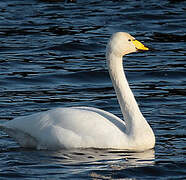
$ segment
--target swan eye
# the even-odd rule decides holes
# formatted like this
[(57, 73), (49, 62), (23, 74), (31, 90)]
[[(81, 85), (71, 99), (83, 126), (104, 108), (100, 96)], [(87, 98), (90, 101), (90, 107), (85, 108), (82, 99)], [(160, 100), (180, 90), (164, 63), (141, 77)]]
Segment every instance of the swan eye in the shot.
[(132, 39), (128, 39), (129, 43), (131, 40)]

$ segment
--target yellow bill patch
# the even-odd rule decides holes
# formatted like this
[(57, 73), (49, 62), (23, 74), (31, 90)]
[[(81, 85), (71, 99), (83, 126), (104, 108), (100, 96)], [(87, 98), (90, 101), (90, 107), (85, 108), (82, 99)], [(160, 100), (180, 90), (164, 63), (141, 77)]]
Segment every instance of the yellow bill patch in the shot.
[(132, 42), (138, 50), (149, 50), (149, 48), (145, 47), (142, 43), (136, 40), (133, 40)]

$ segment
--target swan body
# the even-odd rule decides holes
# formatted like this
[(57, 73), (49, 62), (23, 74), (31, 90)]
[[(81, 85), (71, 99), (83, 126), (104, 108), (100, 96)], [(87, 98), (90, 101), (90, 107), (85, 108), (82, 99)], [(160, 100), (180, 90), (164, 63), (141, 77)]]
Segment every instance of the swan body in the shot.
[(124, 121), (112, 114), (103, 110), (91, 107), (74, 107), (58, 108), (44, 112), (42, 112), (27, 116), (19, 117), (0, 125), (0, 129), (6, 132), (10, 136), (14, 138), (21, 146), (39, 149), (49, 149), (72, 148), (113, 148), (137, 151), (141, 151), (153, 148), (155, 144), (155, 138), (152, 130), (140, 111), (136, 101), (127, 81), (123, 68), (122, 57), (127, 54), (141, 50), (148, 50), (148, 48), (146, 47), (127, 33), (121, 32), (113, 34), (108, 43), (106, 53), (107, 63), (110, 75), (120, 106), (124, 119)]

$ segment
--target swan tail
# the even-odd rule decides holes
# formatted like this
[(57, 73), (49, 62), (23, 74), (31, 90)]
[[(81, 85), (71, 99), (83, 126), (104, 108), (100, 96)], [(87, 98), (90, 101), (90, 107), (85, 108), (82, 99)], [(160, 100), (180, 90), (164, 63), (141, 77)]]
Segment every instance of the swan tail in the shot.
[(20, 130), (7, 127), (4, 125), (0, 124), (0, 130), (1, 130), (11, 137), (22, 147), (33, 148), (37, 147), (37, 142), (35, 138), (24, 132)]

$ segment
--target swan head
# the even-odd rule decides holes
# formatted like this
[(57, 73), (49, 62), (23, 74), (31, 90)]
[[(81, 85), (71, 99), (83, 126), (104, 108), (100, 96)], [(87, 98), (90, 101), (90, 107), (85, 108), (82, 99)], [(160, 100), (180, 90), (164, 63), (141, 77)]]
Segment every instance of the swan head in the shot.
[(118, 33), (114, 33), (110, 39), (107, 45), (107, 53), (112, 53), (116, 56), (122, 57), (123, 56), (127, 54), (139, 51), (145, 51), (149, 50), (148, 48), (144, 46), (141, 42), (137, 41), (134, 37), (127, 33), (123, 32), (116, 32)]

